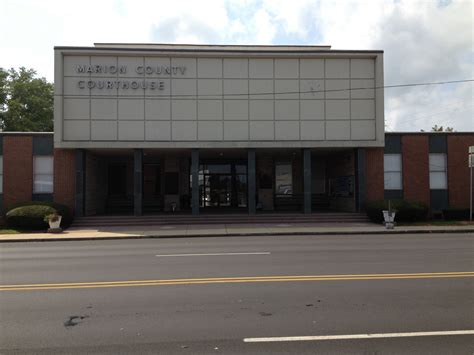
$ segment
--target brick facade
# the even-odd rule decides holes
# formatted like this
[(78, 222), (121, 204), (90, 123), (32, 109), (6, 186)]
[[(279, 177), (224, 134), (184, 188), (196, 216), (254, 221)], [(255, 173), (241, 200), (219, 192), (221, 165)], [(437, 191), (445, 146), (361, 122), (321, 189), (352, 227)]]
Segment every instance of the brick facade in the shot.
[(453, 207), (458, 207), (469, 208), (469, 194), (470, 172), (468, 166), (468, 146), (474, 146), (474, 134), (469, 134), (463, 135), (459, 134), (457, 135), (448, 135), (447, 140), (447, 151), (448, 177), (449, 205)]
[(430, 202), (429, 171), (429, 138), (427, 134), (414, 135), (410, 134), (408, 135), (402, 135), (402, 178), (404, 198), (405, 200), (415, 202), (422, 202), (429, 206)]
[(59, 149), (54, 149), (54, 202), (68, 206), (74, 212), (75, 198), (75, 150)]
[(32, 136), (17, 135), (13, 136), (6, 135), (3, 139), (3, 188), (4, 208), (7, 208), (13, 204), (20, 202), (31, 201), (33, 190), (33, 140)]
[(384, 198), (384, 148), (367, 148), (366, 151), (366, 202), (371, 202), (385, 199)]

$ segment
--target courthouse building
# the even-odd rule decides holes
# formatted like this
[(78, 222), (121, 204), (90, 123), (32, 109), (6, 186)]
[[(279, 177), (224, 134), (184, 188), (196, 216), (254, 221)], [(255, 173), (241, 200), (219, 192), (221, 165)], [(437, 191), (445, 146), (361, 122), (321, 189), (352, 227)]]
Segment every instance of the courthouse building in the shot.
[(425, 202), (435, 209), (465, 205), (468, 188), (467, 146), (474, 145), (474, 135), (470, 133), (442, 133), (384, 134), (383, 51), (333, 50), (327, 46), (244, 46), (97, 44), (93, 47), (55, 47), (54, 144), (52, 133), (2, 133), (2, 203), (4, 207), (20, 201), (48, 199), (71, 206), (78, 216), (84, 215), (132, 213), (136, 215), (165, 212), (197, 214), (218, 211), (254, 213), (293, 210), (307, 213), (321, 211), (362, 211), (366, 203), (386, 197), (396, 197)]

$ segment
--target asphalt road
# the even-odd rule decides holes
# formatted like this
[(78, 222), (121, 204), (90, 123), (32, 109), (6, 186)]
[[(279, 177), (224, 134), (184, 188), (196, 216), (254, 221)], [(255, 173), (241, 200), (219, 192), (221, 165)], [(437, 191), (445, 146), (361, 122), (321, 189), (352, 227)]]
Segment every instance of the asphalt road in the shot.
[[(0, 244), (0, 353), (63, 354), (106, 353), (195, 354), (272, 353), (427, 354), (472, 354), (474, 350), (474, 335), (445, 335), (441, 333), (409, 337), (404, 334), (386, 336), (393, 333), (446, 332), (474, 329), (474, 236), (466, 234), (378, 235), (245, 237), (29, 243)], [(377, 339), (341, 339), (274, 342), (274, 337), (348, 335), (355, 334), (383, 334)], [(263, 337), (272, 337), (262, 342), (247, 342)]]

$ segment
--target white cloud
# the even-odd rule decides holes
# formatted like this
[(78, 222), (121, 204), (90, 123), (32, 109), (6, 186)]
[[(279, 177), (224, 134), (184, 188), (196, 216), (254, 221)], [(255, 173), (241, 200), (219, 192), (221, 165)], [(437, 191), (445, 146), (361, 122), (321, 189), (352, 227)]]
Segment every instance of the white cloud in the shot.
[[(52, 81), (53, 75), (53, 49), (54, 45), (91, 46), (95, 42), (134, 42), (256, 44), (286, 43), (329, 44), (335, 49), (381, 49), (385, 51), (385, 84), (399, 84), (473, 78), (473, 3), (468, 0), (452, 1), (439, 6), (437, 1), (391, 0), (361, 1), (275, 0), (229, 0), (189, 1), (181, 0), (167, 1), (109, 0), (72, 2), (55, 0), (1, 0), (0, 43), (1, 47), (0, 66), (9, 68), (23, 66), (37, 69), (38, 73)], [(392, 130), (410, 130), (429, 129), (435, 124), (451, 125), (458, 130), (474, 130), (473, 109), (473, 85), (468, 83), (445, 86), (387, 89), (385, 111), (387, 126)], [(320, 39), (319, 43), (314, 43), (314, 38)]]

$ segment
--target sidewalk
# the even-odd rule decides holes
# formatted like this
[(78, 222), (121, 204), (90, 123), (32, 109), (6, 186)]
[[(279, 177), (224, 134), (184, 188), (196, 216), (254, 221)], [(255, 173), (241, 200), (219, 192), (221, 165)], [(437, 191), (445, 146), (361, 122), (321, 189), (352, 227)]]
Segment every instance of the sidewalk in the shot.
[(76, 240), (136, 239), (141, 238), (181, 238), (204, 237), (257, 236), (288, 235), (311, 235), (386, 234), (425, 233), (468, 233), (474, 236), (474, 224), (462, 226), (398, 226), (391, 230), (387, 230), (384, 226), (368, 223), (346, 223), (342, 225), (326, 224), (300, 224), (229, 224), (195, 225), (191, 224), (172, 226), (121, 227), (102, 227), (90, 229), (79, 229), (71, 228), (59, 234), (44, 233), (0, 234), (0, 243), (11, 242), (69, 241)]

